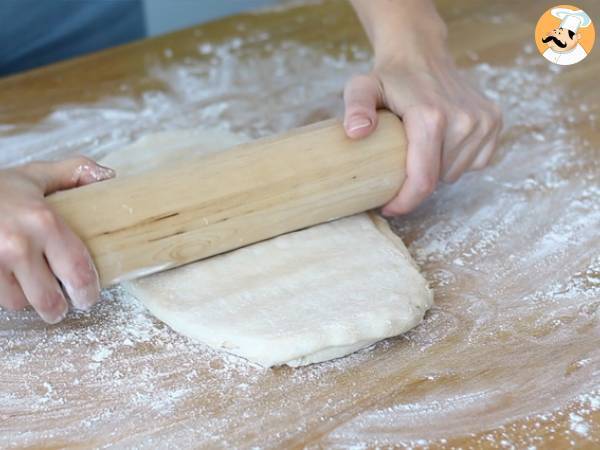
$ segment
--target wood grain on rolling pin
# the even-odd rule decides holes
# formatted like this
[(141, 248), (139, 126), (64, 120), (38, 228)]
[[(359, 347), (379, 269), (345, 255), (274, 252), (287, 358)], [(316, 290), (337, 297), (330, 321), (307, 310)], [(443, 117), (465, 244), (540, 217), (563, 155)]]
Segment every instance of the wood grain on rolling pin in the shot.
[(294, 130), (278, 136), (254, 141), (222, 152), (187, 159), (164, 168), (129, 177), (120, 178), (54, 194), (48, 197), (49, 202), (89, 247), (104, 286), (126, 279), (161, 271), (298, 229), (381, 206), (396, 194), (404, 179), (406, 140), (401, 121), (391, 113), (380, 112), (378, 130), (366, 139), (355, 141), (348, 140), (339, 121), (330, 120)]

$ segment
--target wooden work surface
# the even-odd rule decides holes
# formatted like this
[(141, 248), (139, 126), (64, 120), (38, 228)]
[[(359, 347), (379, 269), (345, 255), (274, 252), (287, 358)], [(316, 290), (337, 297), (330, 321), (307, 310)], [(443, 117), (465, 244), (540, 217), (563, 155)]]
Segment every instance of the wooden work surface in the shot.
[[(600, 444), (600, 336), (599, 181), (600, 49), (575, 67), (552, 67), (536, 51), (532, 38), (536, 20), (549, 3), (545, 1), (439, 1), (439, 6), (449, 24), (451, 49), (468, 77), (505, 110), (505, 128), (500, 151), (486, 172), (465, 176), (457, 185), (443, 186), (419, 211), (393, 222), (435, 290), (436, 305), (417, 330), (344, 359), (300, 369), (263, 370), (175, 335), (117, 288), (105, 293), (103, 302), (89, 314), (73, 314), (57, 326), (45, 326), (34, 313), (0, 313), (0, 447), (77, 448), (114, 445), (131, 448), (218, 447), (301, 447), (368, 448), (389, 446), (491, 448), (540, 448), (593, 447)], [(34, 158), (53, 158), (77, 152), (100, 157), (151, 131), (198, 127), (230, 129), (256, 138), (342, 113), (340, 91), (349, 74), (369, 70), (370, 51), (350, 8), (341, 0), (235, 17), (116, 49), (0, 81), (0, 165), (13, 164)], [(600, 2), (581, 0), (578, 5), (600, 21)]]

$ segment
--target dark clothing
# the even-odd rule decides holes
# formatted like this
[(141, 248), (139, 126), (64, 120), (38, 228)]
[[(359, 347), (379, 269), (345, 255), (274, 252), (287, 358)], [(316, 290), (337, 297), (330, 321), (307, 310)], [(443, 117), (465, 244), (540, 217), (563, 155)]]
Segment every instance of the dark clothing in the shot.
[(6, 75), (128, 42), (145, 37), (146, 33), (144, 10), (141, 0), (0, 0), (0, 76)]

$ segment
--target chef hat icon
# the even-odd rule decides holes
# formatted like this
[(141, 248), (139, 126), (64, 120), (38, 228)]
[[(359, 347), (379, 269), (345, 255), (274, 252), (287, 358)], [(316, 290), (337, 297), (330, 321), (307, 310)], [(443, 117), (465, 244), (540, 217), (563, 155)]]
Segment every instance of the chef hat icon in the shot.
[(564, 29), (569, 30), (575, 33), (581, 28), (587, 27), (591, 24), (591, 20), (589, 16), (582, 10), (573, 10), (565, 8), (553, 8), (550, 13), (555, 17), (561, 20), (560, 27)]

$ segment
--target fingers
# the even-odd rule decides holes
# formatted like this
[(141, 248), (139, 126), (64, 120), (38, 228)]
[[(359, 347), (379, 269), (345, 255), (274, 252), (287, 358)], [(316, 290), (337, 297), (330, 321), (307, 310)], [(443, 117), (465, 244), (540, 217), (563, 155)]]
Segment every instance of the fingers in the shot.
[(440, 172), (441, 158), (446, 118), (441, 110), (428, 106), (411, 109), (403, 116), (408, 142), (406, 178), (397, 196), (382, 209), (383, 214), (389, 216), (403, 214), (413, 210), (435, 190)]
[(367, 136), (377, 127), (377, 109), (381, 103), (381, 91), (380, 84), (374, 76), (368, 75), (361, 75), (353, 78), (347, 83), (344, 92), (345, 113), (344, 116), (344, 126), (347, 136), (353, 139), (359, 139)]
[(447, 182), (456, 181), (449, 179), (448, 174), (458, 159), (468, 157), (474, 158), (475, 155), (465, 155), (465, 148), (472, 153), (477, 151), (477, 148), (472, 148), (473, 135), (479, 131), (478, 120), (474, 113), (470, 111), (454, 110), (448, 114), (449, 120), (448, 127), (445, 133), (444, 144), (444, 148), (442, 158), (442, 164), (440, 174), (443, 180)]
[(455, 150), (456, 156), (455, 160), (446, 168), (442, 176), (443, 180), (450, 183), (457, 181), (465, 171), (469, 170), (478, 156), (492, 139), (495, 132), (494, 128), (488, 127), (486, 123), (480, 123), (472, 133), (466, 137), (459, 147)]
[[(9, 232), (5, 230), (2, 235), (0, 257), (3, 277), (0, 281), (2, 291), (10, 300), (2, 301), (3, 306), (15, 308), (22, 307), (25, 302), (31, 304), (41, 317), (48, 323), (56, 323), (64, 318), (68, 309), (68, 305), (56, 280), (52, 274), (38, 246), (21, 231), (15, 232)], [(14, 276), (14, 280), (10, 277), (11, 272)]]
[(495, 114), (497, 119), (496, 126), (489, 141), (487, 143), (481, 150), (470, 166), (470, 170), (480, 170), (486, 167), (490, 162), (499, 145), (500, 134), (503, 126), (501, 113), (499, 109), (495, 107)]
[(35, 181), (40, 187), (46, 195), (57, 191), (71, 188), (105, 180), (114, 177), (115, 173), (112, 169), (102, 166), (88, 158), (81, 156), (58, 162), (36, 162), (25, 165), (20, 170)]
[(98, 277), (91, 258), (83, 243), (52, 210), (43, 198), (44, 194), (113, 177), (114, 172), (86, 158), (79, 157), (60, 162), (50, 163), (34, 163), (3, 171), (0, 181), (0, 306), (16, 310), (30, 304), (47, 323), (56, 323), (64, 318), (68, 311), (68, 305), (63, 288), (70, 298), (75, 308), (87, 310), (99, 299), (100, 290)]
[(68, 311), (68, 305), (66, 300), (58, 283), (52, 274), (42, 254), (26, 246), (21, 249), (23, 253), (14, 271), (15, 277), (28, 301), (45, 322), (52, 324), (60, 322), (66, 315)]
[(498, 146), (499, 141), (500, 127), (494, 131), (492, 136), (472, 162), (468, 170), (481, 170), (488, 166)]
[(46, 322), (53, 324), (63, 319), (68, 312), (68, 304), (58, 281), (62, 283), (75, 308), (87, 310), (96, 303), (100, 296), (100, 288), (97, 274), (88, 251), (80, 240), (42, 200), (37, 203), (31, 203), (26, 211), (20, 213), (19, 227), (0, 230), (0, 304), (10, 309), (21, 308), (29, 302)]
[(86, 311), (90, 309), (100, 298), (100, 286), (97, 272), (86, 247), (81, 241), (58, 217), (54, 216), (51, 226), (53, 230), (53, 237), (47, 240), (44, 250), (49, 265), (54, 275), (60, 280), (74, 307)]
[(481, 169), (487, 165), (497, 147), (498, 135), (502, 125), (501, 112), (499, 108), (487, 101), (483, 101), (478, 105), (478, 109), (471, 108), (455, 109), (448, 115), (449, 121), (444, 142), (441, 175), (443, 180), (447, 182), (456, 182), (465, 171)]
[(24, 227), (29, 236), (35, 236), (39, 246), (54, 276), (58, 278), (63, 285), (72, 302), (74, 307), (84, 310), (90, 309), (99, 299), (100, 291), (98, 277), (90, 256), (86, 248), (79, 238), (70, 230), (60, 217), (49, 208), (45, 202), (34, 207), (30, 206), (29, 214), (22, 219)]
[(15, 311), (17, 310), (24, 309), (28, 304), (27, 300), (19, 284), (13, 274), (4, 270), (0, 269), (0, 306), (9, 310)]

